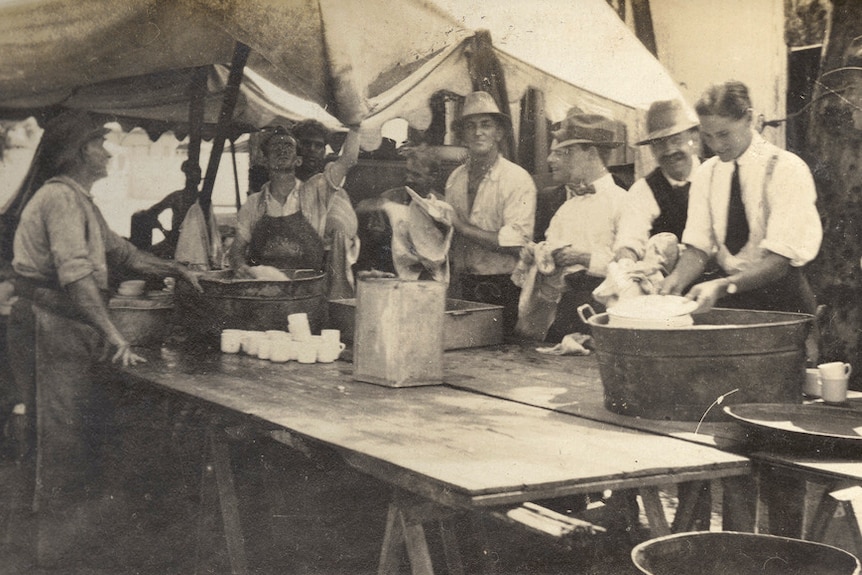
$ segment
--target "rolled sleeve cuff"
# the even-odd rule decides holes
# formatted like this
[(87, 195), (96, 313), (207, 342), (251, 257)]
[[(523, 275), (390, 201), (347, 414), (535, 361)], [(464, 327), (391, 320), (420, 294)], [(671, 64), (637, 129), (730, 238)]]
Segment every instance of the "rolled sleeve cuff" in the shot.
[(815, 258), (819, 249), (807, 250), (798, 246), (792, 246), (785, 243), (772, 240), (765, 240), (759, 245), (763, 249), (784, 257), (788, 259), (791, 266), (796, 267), (804, 266)]
[(57, 271), (58, 280), (60, 285), (64, 287), (94, 273), (94, 269), (92, 263), (86, 260), (71, 260), (60, 265)]
[(512, 247), (525, 245), (528, 241), (527, 235), (519, 228), (511, 226), (503, 226), (498, 233), (498, 243), (500, 247)]

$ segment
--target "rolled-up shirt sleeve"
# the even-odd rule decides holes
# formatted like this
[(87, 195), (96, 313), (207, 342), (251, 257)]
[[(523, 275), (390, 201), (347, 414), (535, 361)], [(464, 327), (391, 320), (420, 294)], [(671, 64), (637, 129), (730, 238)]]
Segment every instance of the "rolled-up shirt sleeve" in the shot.
[(497, 235), (499, 247), (512, 247), (524, 245), (532, 240), (535, 223), (536, 199), (537, 193), (535, 184), (527, 172), (511, 174), (518, 179), (513, 183), (505, 203), (503, 216), (504, 222)]
[(236, 234), (238, 238), (247, 242), (251, 242), (251, 234), (258, 217), (258, 205), (262, 198), (263, 192), (258, 192), (250, 196), (240, 208), (237, 215)]
[(626, 202), (620, 211), (614, 247), (614, 251), (626, 248), (631, 250), (637, 254), (638, 258), (642, 258), (645, 252), (645, 248), (653, 222), (661, 213), (651, 190), (645, 179), (639, 179), (628, 191), (625, 196)]
[(91, 257), (87, 236), (89, 232), (87, 217), (76, 198), (75, 191), (58, 186), (57, 190), (51, 194), (46, 194), (41, 213), (44, 220), (44, 228), (48, 238), (48, 244), (59, 282), (62, 287), (73, 283), (97, 271), (95, 263)]
[(760, 244), (761, 248), (785, 257), (796, 267), (802, 266), (813, 260), (818, 254), (822, 240), (822, 226), (819, 214), (816, 208), (816, 190), (813, 178), (806, 164), (800, 158), (786, 153), (777, 164), (767, 192), (769, 211), (764, 238)]

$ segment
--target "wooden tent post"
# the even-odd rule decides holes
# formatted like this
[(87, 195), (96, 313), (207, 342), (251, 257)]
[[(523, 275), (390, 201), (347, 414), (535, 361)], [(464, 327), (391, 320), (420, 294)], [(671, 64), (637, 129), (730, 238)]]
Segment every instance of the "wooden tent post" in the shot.
[[(243, 76), (244, 68), (250, 52), (250, 47), (238, 41), (235, 47), (224, 98), (220, 112), (218, 123), (207, 168), (203, 187), (200, 193), (199, 200), (203, 212), (208, 219), (211, 208), (211, 198), (215, 180), (221, 156), (224, 150), (224, 145), (229, 133), (234, 109), (238, 99), (240, 84)], [(208, 233), (208, 226), (204, 226)]]

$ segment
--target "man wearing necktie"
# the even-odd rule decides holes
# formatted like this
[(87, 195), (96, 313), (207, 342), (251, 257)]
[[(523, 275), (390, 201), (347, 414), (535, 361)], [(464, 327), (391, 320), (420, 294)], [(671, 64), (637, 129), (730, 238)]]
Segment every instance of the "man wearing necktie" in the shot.
[[(745, 309), (815, 313), (816, 303), (801, 268), (816, 257), (822, 240), (822, 226), (816, 207), (816, 190), (809, 168), (800, 158), (769, 143), (753, 130), (753, 110), (747, 87), (740, 82), (730, 81), (709, 88), (696, 104), (703, 141), (716, 155), (708, 160), (696, 171), (692, 181), (688, 217), (682, 240), (686, 247), (675, 269), (662, 283), (661, 294), (681, 294), (698, 278), (712, 259), (719, 265), (721, 277), (695, 284), (686, 295), (700, 304), (696, 312), (707, 311), (719, 302), (722, 307)], [(765, 473), (760, 477), (769, 505), (770, 533), (791, 537), (801, 536), (804, 484), (797, 480)], [(754, 526), (755, 492), (752, 479), (734, 479), (725, 482), (725, 500), (736, 500), (725, 508), (736, 511), (723, 517), (725, 530), (748, 531)]]
[[(571, 110), (553, 135), (554, 139), (548, 161), (554, 183), (565, 188), (567, 199), (554, 214), (545, 233), (547, 245), (560, 247), (553, 252), (555, 268), (565, 274), (566, 287), (544, 340), (557, 343), (567, 334), (576, 332), (590, 333), (578, 316), (577, 307), (585, 303), (601, 307), (592, 297), (592, 292), (606, 277), (609, 263), (623, 256), (636, 260), (643, 255), (650, 223), (632, 212), (626, 190), (616, 185), (606, 165), (611, 150), (623, 144), (617, 136), (617, 126), (611, 119), (595, 114), (586, 114), (575, 108)], [(528, 263), (534, 258), (529, 245), (521, 253), (522, 260)]]
[(719, 265), (723, 277), (693, 285), (686, 296), (701, 303), (698, 311), (708, 311), (720, 301), (722, 307), (813, 313), (817, 310), (812, 294), (801, 268), (816, 257), (822, 240), (822, 226), (816, 207), (816, 191), (810, 169), (800, 158), (769, 143), (752, 129), (753, 113), (747, 87), (735, 80), (709, 88), (696, 105), (703, 141), (716, 155), (708, 160), (696, 171), (692, 182), (687, 224), (681, 240), (687, 247), (674, 271), (663, 281), (661, 293), (682, 294), (701, 274), (712, 259)]
[(687, 114), (681, 102), (677, 100), (655, 101), (646, 114), (647, 136), (644, 140), (637, 142), (638, 146), (648, 145), (658, 166), (645, 177), (636, 181), (629, 190), (632, 200), (642, 203), (641, 210), (645, 212), (651, 222), (650, 236), (665, 232), (673, 233), (679, 240), (685, 227), (689, 200), (689, 192), (692, 174), (700, 162), (696, 154), (699, 123)]

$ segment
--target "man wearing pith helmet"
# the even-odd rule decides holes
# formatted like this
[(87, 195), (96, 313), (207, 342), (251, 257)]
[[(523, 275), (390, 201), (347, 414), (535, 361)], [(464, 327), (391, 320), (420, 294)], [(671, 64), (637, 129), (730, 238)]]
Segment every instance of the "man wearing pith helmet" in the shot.
[[(647, 237), (647, 227), (642, 216), (630, 209), (628, 191), (616, 185), (606, 165), (611, 150), (623, 144), (617, 137), (615, 122), (601, 115), (584, 113), (574, 107), (553, 134), (554, 139), (548, 161), (554, 184), (565, 187), (567, 198), (552, 218), (545, 234), (547, 245), (555, 248), (552, 254), (555, 270), (562, 270), (566, 285), (554, 315), (541, 319), (552, 323), (544, 325), (523, 325), (527, 318), (519, 318), (518, 331), (536, 337), (544, 334), (546, 341), (558, 342), (567, 334), (575, 332), (590, 333), (578, 316), (575, 309), (585, 303), (595, 304), (591, 292), (606, 278), (609, 262), (625, 257), (635, 260), (642, 256)], [(521, 257), (528, 265), (534, 261), (535, 243), (522, 250)]]
[(504, 306), (504, 333), (512, 332), (515, 324), (520, 290), (511, 281), (510, 276), (517, 263), (520, 248), (532, 238), (535, 220), (536, 188), (531, 177), (524, 169), (503, 157), (500, 152), (500, 144), (510, 126), (508, 117), (501, 112), (490, 93), (478, 91), (466, 95), (461, 116), (453, 127), (469, 151), (467, 161), (453, 171), (446, 183), (445, 199), (454, 209), (455, 234), (450, 253), (454, 274), (452, 294), (468, 300)]
[(629, 190), (633, 201), (641, 202), (641, 208), (651, 223), (650, 236), (664, 232), (674, 233), (679, 240), (686, 225), (689, 192), (692, 174), (700, 162), (696, 154), (698, 145), (697, 121), (691, 118), (680, 101), (676, 100), (655, 101), (648, 110), (646, 119), (647, 137), (635, 144), (639, 146), (648, 145), (658, 166), (645, 177), (636, 181)]

